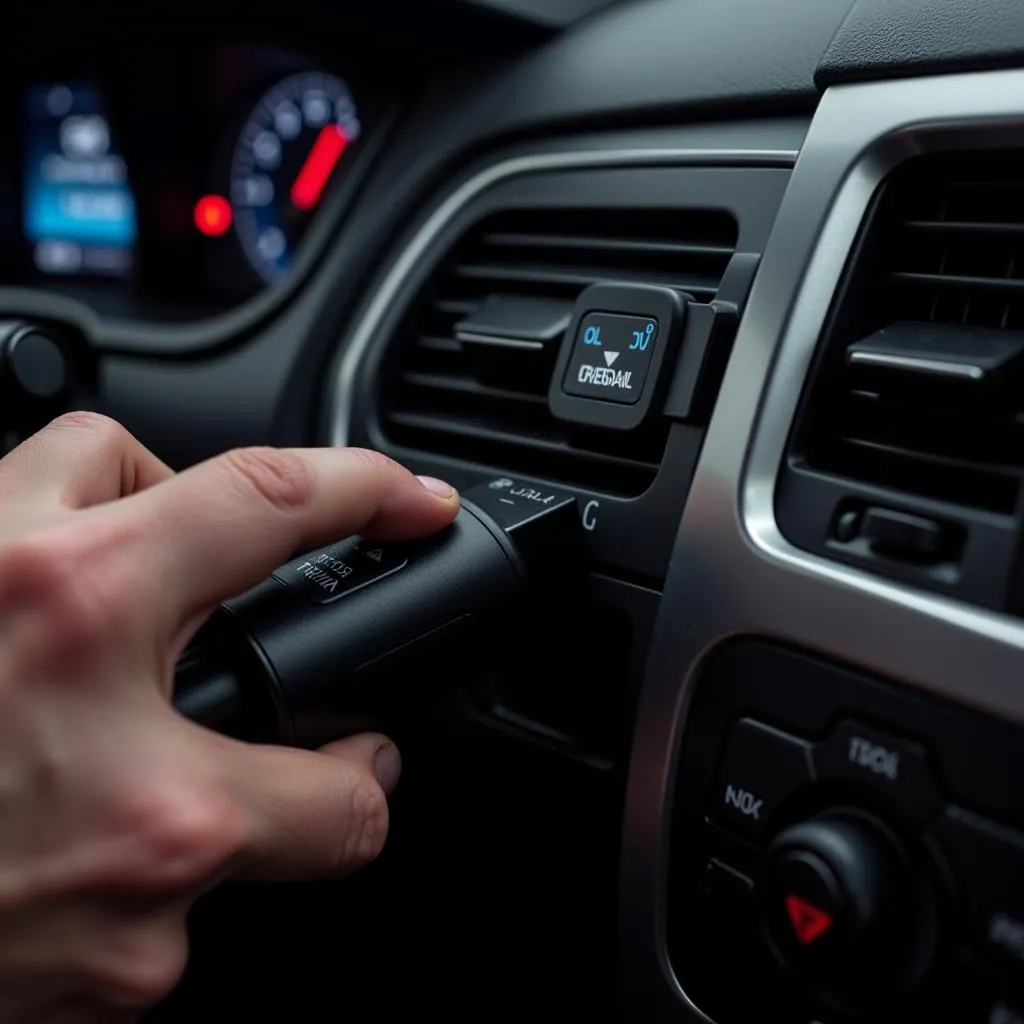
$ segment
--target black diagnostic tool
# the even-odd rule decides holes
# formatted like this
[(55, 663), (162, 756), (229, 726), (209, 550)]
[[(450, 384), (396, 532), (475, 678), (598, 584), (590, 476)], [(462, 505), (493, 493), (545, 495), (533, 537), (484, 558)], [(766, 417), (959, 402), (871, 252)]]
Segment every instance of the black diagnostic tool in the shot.
[(408, 543), (379, 543), (354, 537), (295, 557), (254, 588), (224, 603), (180, 660), (175, 677), (175, 706), (185, 716), (224, 733), (310, 747), (386, 721), (411, 703), (451, 686), (460, 665), (471, 665), (503, 645), (521, 643), (532, 617), (557, 614), (561, 603), (572, 598), (584, 578), (583, 540), (576, 499), (568, 494), (500, 478), (467, 490), (455, 522), (435, 536)]

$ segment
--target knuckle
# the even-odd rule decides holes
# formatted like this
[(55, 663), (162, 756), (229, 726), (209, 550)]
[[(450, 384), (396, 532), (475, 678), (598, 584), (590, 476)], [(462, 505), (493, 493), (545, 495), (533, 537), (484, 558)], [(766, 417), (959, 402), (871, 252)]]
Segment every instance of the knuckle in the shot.
[(117, 442), (127, 435), (127, 431), (114, 419), (99, 413), (83, 410), (75, 410), (63, 414), (51, 422), (49, 430), (83, 432), (95, 437), (99, 442)]
[(120, 823), (119, 830), (126, 839), (115, 862), (108, 866), (112, 880), (125, 888), (152, 893), (175, 893), (189, 891), (206, 883), (246, 847), (245, 821), (240, 811), (221, 789), (214, 784), (164, 778), (134, 785), (132, 790), (122, 795), (116, 815)]
[(383, 791), (374, 779), (360, 776), (349, 792), (348, 820), (349, 826), (340, 855), (338, 868), (339, 872), (356, 870), (372, 862), (382, 851), (388, 833), (389, 815), (387, 799)]
[(53, 626), (49, 639), (54, 654), (67, 649), (82, 655), (96, 642), (105, 641), (128, 627), (132, 613), (131, 588), (123, 569), (124, 562), (116, 556), (125, 539), (115, 531), (76, 524), (76, 528), (31, 533), (9, 543), (0, 552), (0, 580), (4, 581), (0, 604), (8, 611), (26, 612)]
[(87, 969), (87, 986), (100, 1001), (110, 1008), (128, 1011), (141, 1011), (160, 1001), (170, 993), (184, 973), (188, 956), (187, 934), (183, 921), (176, 920), (166, 923), (158, 921), (139, 928), (126, 929), (106, 942), (102, 955)]
[(301, 509), (309, 503), (313, 496), (315, 481), (310, 467), (307, 462), (294, 452), (268, 447), (252, 447), (233, 450), (224, 456), (229, 471), (244, 484), (247, 489), (255, 492), (272, 507), (286, 511)]
[(385, 474), (400, 472), (402, 468), (391, 458), (378, 450), (354, 447), (346, 450), (358, 462), (370, 468)]

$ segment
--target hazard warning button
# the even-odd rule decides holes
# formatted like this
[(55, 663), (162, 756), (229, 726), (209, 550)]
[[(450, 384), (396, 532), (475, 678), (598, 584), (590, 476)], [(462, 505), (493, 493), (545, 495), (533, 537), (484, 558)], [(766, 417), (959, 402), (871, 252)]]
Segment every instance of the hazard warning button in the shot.
[(814, 942), (832, 927), (832, 915), (797, 895), (790, 892), (785, 898), (786, 910), (798, 941), (805, 946)]
[(772, 842), (756, 889), (764, 928), (774, 953), (791, 967), (825, 976), (849, 975), (853, 971), (896, 954), (908, 934), (915, 911), (906, 898), (911, 886), (899, 847), (886, 830), (866, 816), (845, 811), (826, 814), (783, 830)]

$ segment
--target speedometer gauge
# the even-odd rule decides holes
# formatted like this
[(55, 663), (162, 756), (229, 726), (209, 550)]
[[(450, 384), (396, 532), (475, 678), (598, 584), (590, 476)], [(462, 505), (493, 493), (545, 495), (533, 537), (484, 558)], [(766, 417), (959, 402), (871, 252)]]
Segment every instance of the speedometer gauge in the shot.
[(230, 170), (230, 192), (235, 228), (247, 259), (266, 282), (274, 282), (291, 267), (296, 250), (346, 149), (360, 135), (360, 124), (349, 88), (341, 79), (325, 73), (309, 72), (287, 77), (265, 94), (251, 111), (235, 144)]

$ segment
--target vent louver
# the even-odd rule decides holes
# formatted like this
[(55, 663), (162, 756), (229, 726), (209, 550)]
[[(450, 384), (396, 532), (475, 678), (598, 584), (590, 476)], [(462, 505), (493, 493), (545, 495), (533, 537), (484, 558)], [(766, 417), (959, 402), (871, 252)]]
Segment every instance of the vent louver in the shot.
[(961, 157), (922, 157), (903, 168), (885, 188), (860, 247), (845, 295), (833, 319), (820, 371), (800, 436), (804, 457), (809, 467), (892, 490), (996, 513), (1014, 512), (1024, 471), (1024, 378), (1019, 371), (1024, 345), (1024, 155), (978, 152)]
[[(592, 283), (609, 280), (665, 285), (691, 293), (699, 302), (712, 300), (736, 244), (736, 223), (728, 213), (677, 210), (531, 209), (503, 212), (478, 223), (455, 244), (410, 309), (390, 355), (380, 403), (381, 426), (390, 441), (407, 448), (449, 456), (492, 467), (627, 495), (639, 494), (652, 482), (665, 446), (667, 428), (660, 424), (624, 437), (573, 432), (549, 414), (547, 393), (560, 337), (579, 292)], [(473, 327), (485, 310), (497, 310), (509, 329), (498, 339), (483, 337)]]

